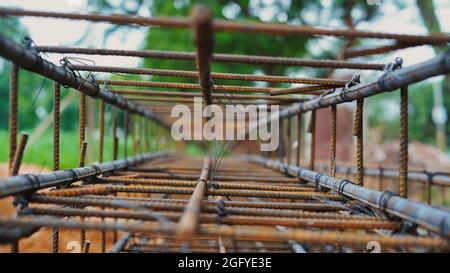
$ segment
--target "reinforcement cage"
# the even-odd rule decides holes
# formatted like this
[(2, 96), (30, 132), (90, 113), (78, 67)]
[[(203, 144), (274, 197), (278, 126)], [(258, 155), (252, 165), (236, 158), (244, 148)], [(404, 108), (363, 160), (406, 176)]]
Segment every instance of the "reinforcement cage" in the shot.
[[(448, 51), (429, 60), (409, 67), (402, 67), (401, 58), (390, 64), (356, 62), (344, 59), (383, 53), (404, 48), (425, 45), (447, 45), (450, 39), (446, 34), (410, 35), (342, 29), (328, 29), (294, 25), (216, 20), (206, 6), (195, 6), (189, 18), (153, 18), (114, 14), (109, 15), (34, 11), (0, 8), (0, 16), (28, 16), (110, 23), (143, 27), (188, 28), (192, 30), (195, 52), (101, 49), (35, 45), (29, 38), (21, 45), (0, 33), (0, 56), (11, 62), (9, 104), (9, 176), (0, 180), (0, 198), (13, 198), (17, 213), (0, 217), (0, 244), (12, 244), (11, 252), (20, 252), (20, 241), (44, 228), (51, 228), (51, 252), (61, 252), (60, 241), (73, 236), (62, 231), (75, 229), (81, 231), (77, 241), (82, 252), (337, 252), (365, 252), (369, 242), (377, 242), (385, 252), (449, 251), (450, 214), (447, 208), (432, 205), (432, 188), (442, 189), (444, 205), (447, 188), (450, 184), (450, 173), (408, 170), (408, 86), (435, 76), (448, 74), (450, 70), (450, 55)], [(217, 103), (222, 106), (240, 104), (281, 105), (280, 114), (256, 121), (237, 134), (244, 135), (276, 120), (281, 122), (281, 145), (277, 151), (255, 155), (243, 155), (222, 159), (223, 153), (235, 145), (226, 143), (217, 157), (192, 158), (173, 151), (173, 145), (160, 145), (157, 152), (148, 152), (155, 135), (169, 134), (171, 125), (170, 110), (173, 105), (181, 103), (189, 105), (194, 97), (201, 97), (206, 105)], [(240, 55), (213, 53), (214, 32), (301, 36), (333, 36), (345, 39), (381, 39), (393, 42), (379, 48), (359, 49), (345, 49), (342, 60), (317, 60), (283, 57)], [(41, 174), (18, 174), (29, 135), (23, 133), (18, 141), (18, 118), (19, 70), (26, 70), (54, 81), (53, 128), (53, 171)], [(363, 160), (364, 145), (363, 138), (364, 98), (400, 89), (400, 127), (399, 166), (365, 166)], [(242, 63), (258, 66), (282, 66), (379, 71), (380, 75), (372, 81), (361, 82), (358, 76), (351, 80), (211, 72), (211, 65), (216, 62)], [(60, 147), (61, 86), (79, 92), (79, 167), (59, 171)], [(73, 64), (65, 57), (59, 65), (45, 59), (43, 53), (121, 56), (195, 61), (197, 67), (193, 71)], [(357, 101), (352, 132), (356, 140), (356, 166), (338, 165), (336, 159), (337, 105)], [(98, 132), (99, 136), (98, 162), (86, 166), (86, 95), (100, 102)], [(330, 162), (316, 162), (316, 110), (329, 108), (331, 115)], [(116, 73), (199, 79), (199, 84), (147, 81), (100, 80), (93, 77), (94, 73)], [(229, 85), (215, 84), (220, 80), (230, 80), (271, 83), (271, 87), (281, 83), (302, 84), (291, 88)], [(113, 160), (104, 163), (105, 135), (105, 114), (110, 111)], [(424, 202), (408, 200), (408, 187), (413, 182), (424, 186)], [(309, 120), (307, 130), (311, 137), (308, 159), (302, 158), (304, 133), (302, 127), (305, 120)], [(179, 91), (143, 90), (142, 87), (169, 88)], [(367, 180), (376, 180), (377, 189), (364, 185)], [(119, 159), (119, 142), (123, 142), (123, 158)], [(297, 141), (296, 153), (291, 153), (291, 143)], [(118, 119), (119, 111), (125, 117), (121, 125)], [(99, 239), (87, 239), (87, 235), (99, 235)], [(126, 141), (132, 137), (131, 151)], [(387, 186), (396, 188), (394, 192), (385, 190)], [(125, 87), (140, 87), (140, 89), (119, 89)], [(119, 137), (119, 128), (123, 128), (123, 137)]]

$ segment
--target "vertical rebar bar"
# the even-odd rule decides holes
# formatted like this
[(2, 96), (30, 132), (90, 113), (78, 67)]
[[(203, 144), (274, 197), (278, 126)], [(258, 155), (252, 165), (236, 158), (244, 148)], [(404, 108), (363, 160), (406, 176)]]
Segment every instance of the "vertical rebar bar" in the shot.
[[(86, 124), (85, 123), (86, 101), (86, 97), (84, 93), (80, 94), (79, 105), (79, 142), (80, 146), (79, 167), (84, 166), (85, 160), (86, 145), (85, 138), (85, 128)], [(86, 239), (86, 234), (85, 230), (80, 230), (80, 243), (83, 249), (85, 245)], [(84, 217), (81, 217), (80, 220), (84, 222)]]
[[(55, 82), (54, 85), (54, 89), (53, 122), (53, 170), (55, 171), (59, 170), (60, 145), (60, 85)], [(56, 228), (52, 228), (52, 253), (59, 253), (59, 230)]]
[(201, 87), (203, 100), (206, 105), (210, 105), (212, 102), (211, 88), (213, 84), (211, 77), (211, 63), (214, 40), (213, 31), (212, 14), (210, 9), (204, 5), (196, 5), (193, 9), (191, 15), (191, 25), (194, 36), (194, 40), (196, 51), (196, 64), (199, 76), (199, 80)]
[(353, 127), (353, 135), (356, 136), (356, 176), (355, 181), (357, 185), (363, 186), (364, 173), (363, 166), (364, 162), (363, 161), (363, 113), (364, 99), (358, 99), (357, 102)]
[(399, 195), (404, 198), (407, 198), (408, 190), (408, 177), (407, 179), (408, 171), (408, 87), (402, 87), (400, 93), (400, 141), (399, 160), (400, 164), (399, 169)]
[(330, 166), (329, 175), (333, 177), (335, 177), (336, 169), (336, 140), (337, 134), (336, 130), (337, 122), (337, 106), (332, 104), (331, 109), (331, 121), (330, 128), (331, 132), (330, 137)]
[(19, 68), (16, 64), (12, 64), (10, 74), (10, 82), (9, 105), (9, 115), (8, 119), (9, 135), (9, 172), (11, 172), (14, 156), (17, 146), (18, 121), (18, 86)]

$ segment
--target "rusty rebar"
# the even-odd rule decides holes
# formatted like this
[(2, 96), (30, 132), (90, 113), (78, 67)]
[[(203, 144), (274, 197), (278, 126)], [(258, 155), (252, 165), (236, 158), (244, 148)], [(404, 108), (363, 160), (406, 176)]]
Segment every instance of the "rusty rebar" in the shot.
[(303, 86), (287, 88), (279, 89), (277, 89), (270, 91), (270, 95), (274, 96), (290, 94), (319, 94), (323, 93), (319, 91), (322, 91), (329, 90), (331, 86), (315, 85), (303, 85)]
[(408, 87), (402, 87), (400, 91), (400, 136), (399, 163), (399, 193), (402, 198), (407, 198), (408, 194)]
[[(54, 93), (53, 116), (53, 171), (59, 171), (60, 143), (60, 85), (55, 82), (54, 85)], [(52, 228), (52, 253), (59, 253), (59, 230), (56, 228)]]
[[(347, 81), (343, 80), (333, 79), (311, 78), (293, 77), (284, 76), (262, 75), (227, 73), (211, 72), (212, 79), (231, 80), (254, 81), (277, 83), (294, 83), (313, 84), (317, 84), (335, 87), (343, 87)], [(199, 78), (199, 74), (197, 71), (179, 70), (158, 69), (148, 68), (133, 68), (125, 67), (105, 66), (83, 65), (75, 65), (71, 64), (68, 66), (71, 70), (82, 71), (117, 73), (121, 73), (145, 75), (163, 76), (172, 77)]]
[(213, 84), (211, 76), (211, 62), (214, 43), (214, 39), (212, 21), (212, 14), (208, 7), (203, 5), (196, 5), (191, 12), (191, 26), (193, 34), (196, 54), (196, 63), (199, 81), (201, 87), (203, 99), (206, 105), (210, 105), (212, 103), (211, 88)]
[(364, 172), (364, 165), (363, 148), (364, 150), (363, 141), (363, 120), (364, 118), (363, 113), (364, 99), (358, 99), (357, 102), (353, 126), (353, 135), (356, 136), (356, 175), (355, 182), (359, 185), (363, 186)]
[(329, 171), (329, 175), (333, 177), (335, 176), (336, 170), (336, 145), (337, 131), (336, 133), (337, 127), (337, 107), (336, 105), (332, 105), (330, 109), (331, 113), (330, 124), (330, 160), (329, 167), (330, 165)]
[[(112, 89), (111, 92), (122, 94), (133, 95), (157, 96), (166, 97), (173, 97), (190, 98), (201, 97), (201, 94), (197, 93), (180, 92), (172, 91), (147, 90), (139, 90), (117, 89)], [(286, 97), (275, 97), (267, 95), (262, 95), (256, 94), (252, 95), (242, 94), (233, 94), (232, 97), (233, 99), (246, 100), (264, 100), (286, 102), (299, 102), (304, 101), (304, 98)], [(231, 97), (229, 95), (219, 94), (212, 94), (212, 98), (220, 98), (222, 99)]]
[[(225, 62), (264, 65), (279, 65), (290, 66), (309, 67), (322, 68), (345, 69), (378, 70), (383, 70), (385, 65), (378, 63), (371, 63), (336, 60), (322, 60), (281, 57), (250, 55), (222, 54), (220, 53), (212, 53), (212, 62)], [(90, 48), (67, 47), (57, 46), (36, 46), (36, 49), (40, 52), (74, 54), (87, 54), (113, 56), (126, 56), (146, 58), (156, 58), (182, 60), (195, 60), (195, 52), (172, 51), (152, 50), (128, 50), (112, 49)]]
[[(223, 225), (218, 227), (214, 226), (201, 226), (199, 230), (199, 235), (229, 237), (248, 240), (280, 241), (295, 240), (303, 243), (320, 244), (365, 245), (370, 241), (377, 241), (384, 246), (393, 247), (427, 247), (447, 250), (449, 247), (448, 242), (444, 239), (440, 238), (420, 237), (407, 235), (389, 236), (373, 234), (360, 234), (351, 232), (321, 231), (291, 230), (279, 232), (271, 228), (254, 227), (256, 228), (240, 227), (228, 227)], [(119, 230), (137, 232), (174, 234), (178, 226), (174, 225), (170, 226), (151, 223), (139, 224), (84, 222), (82, 223), (72, 220), (63, 220), (25, 217), (17, 218), (10, 218), (0, 217), (0, 225), (5, 226), (28, 227), (56, 227), (70, 229), (77, 229), (82, 228), (92, 230)]]
[(178, 222), (179, 225), (177, 233), (180, 241), (186, 241), (190, 239), (196, 232), (198, 228), (200, 222), (200, 218), (201, 204), (207, 190), (207, 185), (209, 177), (210, 171), (210, 159), (205, 157), (203, 164), (202, 170), (200, 176), (189, 200)]
[[(275, 226), (279, 225), (292, 227), (303, 228), (341, 229), (365, 229), (369, 230), (376, 229), (384, 229), (397, 230), (401, 227), (400, 223), (392, 221), (380, 219), (372, 219), (368, 220), (364, 219), (315, 219), (289, 218), (273, 216), (269, 217), (263, 216), (255, 216), (247, 215), (243, 216), (233, 215), (228, 215), (222, 219), (223, 223), (228, 225), (269, 226)], [(134, 219), (148, 221), (155, 221), (154, 216), (149, 214), (136, 211), (120, 211), (88, 210), (73, 208), (63, 208), (59, 209), (47, 208), (30, 208), (29, 213), (36, 215), (46, 215), (71, 217), (76, 216), (83, 217), (115, 218)], [(177, 212), (161, 212), (159, 213), (170, 220), (179, 220), (178, 228), (183, 229), (182, 221), (185, 213)], [(203, 223), (214, 223), (216, 219), (215, 211), (213, 214), (197, 211), (195, 216)], [(186, 241), (181, 239), (185, 237), (180, 237), (180, 241)], [(194, 225), (194, 223), (189, 222), (190, 225)]]
[(18, 175), (22, 161), (26, 146), (28, 139), (28, 134), (22, 133), (21, 136), (19, 143), (14, 154), (14, 157), (11, 170), (10, 172), (10, 176), (14, 176)]
[[(450, 36), (441, 33), (428, 35), (414, 35), (390, 33), (364, 31), (349, 29), (334, 29), (316, 28), (308, 26), (282, 24), (228, 21), (222, 20), (214, 20), (213, 25), (214, 31), (233, 32), (256, 33), (275, 35), (283, 35), (334, 36), (350, 38), (392, 39), (415, 44), (419, 43), (434, 44), (444, 44), (450, 42)], [(62, 19), (79, 20), (84, 20), (96, 22), (106, 22), (123, 25), (160, 26), (174, 28), (189, 28), (190, 24), (188, 18), (164, 17), (155, 18), (115, 14), (107, 15), (54, 12), (22, 10), (11, 8), (0, 8), (0, 15), (5, 16), (26, 16), (56, 18)]]
[[(199, 84), (185, 83), (166, 82), (144, 81), (118, 80), (102, 80), (100, 79), (96, 81), (100, 84), (106, 84), (110, 86), (123, 86), (146, 87), (169, 88), (178, 89), (197, 90), (201, 90), (201, 86)], [(241, 86), (223, 85), (218, 86), (212, 86), (211, 90), (215, 91), (238, 92), (247, 92), (268, 93), (273, 90), (276, 90), (277, 88), (262, 87), (252, 86)]]
[(16, 64), (12, 64), (10, 72), (10, 78), (9, 101), (9, 114), (8, 118), (9, 144), (9, 172), (11, 172), (13, 164), (14, 156), (17, 146), (18, 121), (18, 86), (19, 68)]

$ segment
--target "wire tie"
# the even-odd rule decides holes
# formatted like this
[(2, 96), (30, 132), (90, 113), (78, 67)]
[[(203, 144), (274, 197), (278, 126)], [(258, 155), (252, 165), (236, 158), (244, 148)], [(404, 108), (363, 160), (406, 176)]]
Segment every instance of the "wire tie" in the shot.
[(380, 196), (378, 201), (378, 205), (380, 209), (387, 218), (391, 218), (393, 217), (386, 213), (386, 208), (387, 204), (391, 197), (395, 196), (399, 196), (398, 195), (390, 191), (384, 191)]

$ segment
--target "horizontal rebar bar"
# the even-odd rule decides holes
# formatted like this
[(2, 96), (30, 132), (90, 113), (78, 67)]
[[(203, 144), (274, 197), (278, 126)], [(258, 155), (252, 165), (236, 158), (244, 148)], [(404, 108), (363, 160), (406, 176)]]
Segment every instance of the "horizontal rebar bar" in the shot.
[[(147, 185), (159, 185), (187, 187), (195, 187), (197, 183), (196, 181), (186, 180), (180, 180), (158, 179), (139, 179), (131, 178), (109, 177), (104, 178), (97, 178), (89, 183), (114, 183), (125, 184), (140, 185), (138, 184)], [(240, 183), (220, 182), (215, 181), (214, 187), (225, 189), (237, 189), (260, 190), (283, 191), (292, 191), (311, 192), (316, 190), (311, 187), (294, 186), (290, 186), (280, 185), (280, 186), (260, 184), (253, 184), (248, 183), (244, 184)]]
[[(275, 226), (279, 225), (292, 227), (311, 228), (334, 229), (365, 229), (369, 230), (378, 229), (383, 229), (398, 230), (401, 226), (399, 223), (387, 220), (377, 219), (368, 220), (340, 219), (317, 219), (311, 218), (307, 219), (295, 218), (297, 219), (273, 216), (269, 217), (263, 216), (244, 216), (228, 215), (221, 218), (221, 223), (229, 225), (246, 225), (269, 226)], [(72, 217), (77, 216), (86, 217), (136, 219), (134, 220), (155, 221), (155, 217), (144, 212), (134, 211), (116, 211), (94, 210), (90, 209), (86, 210), (74, 208), (28, 208), (27, 213), (35, 215), (43, 215), (65, 217)], [(179, 227), (184, 226), (180, 223), (187, 223), (187, 225), (194, 225), (194, 221), (183, 222), (182, 212), (159, 212), (169, 220), (175, 221), (179, 221)], [(195, 217), (198, 217), (198, 221), (202, 223), (215, 223), (217, 217), (214, 213), (205, 214), (198, 211)], [(193, 226), (191, 232), (189, 238), (193, 235), (197, 227)], [(181, 238), (186, 239), (186, 237)]]
[[(179, 194), (188, 195), (192, 194), (194, 190), (192, 188), (180, 187), (147, 186), (133, 186), (111, 185), (96, 185), (94, 186), (88, 186), (64, 189), (56, 191), (46, 192), (41, 194), (48, 196), (75, 196), (95, 194), (106, 194), (122, 192), (129, 193), (150, 193), (173, 194)], [(325, 199), (337, 201), (346, 200), (342, 197), (337, 195), (315, 192), (285, 192), (265, 190), (247, 190), (225, 189), (207, 189), (207, 196), (224, 196), (247, 197), (275, 198), (280, 199), (318, 200), (325, 200)]]
[[(221, 20), (214, 20), (213, 25), (214, 31), (229, 32), (237, 32), (279, 35), (335, 36), (349, 38), (395, 39), (396, 40), (415, 44), (419, 43), (436, 44), (444, 44), (450, 42), (450, 36), (443, 34), (421, 35), (415, 35), (391, 33), (363, 31), (350, 29), (333, 29), (317, 28), (301, 25), (246, 22), (237, 22)], [(177, 28), (190, 28), (190, 20), (187, 18), (171, 17), (161, 17), (155, 18), (135, 16), (120, 14), (108, 14), (110, 15), (53, 12), (24, 10), (9, 8), (0, 8), (0, 16), (27, 16), (55, 18), (77, 20), (86, 20), (96, 22), (106, 22), (125, 25), (158, 26)]]
[[(170, 91), (148, 90), (138, 90), (116, 89), (112, 89), (111, 92), (122, 94), (133, 95), (154, 96), (173, 97), (190, 98), (201, 97), (201, 93), (194, 93), (182, 92)], [(265, 100), (287, 102), (300, 102), (305, 100), (304, 98), (282, 97), (275, 97), (267, 95), (261, 95), (257, 94), (253, 95), (237, 94), (232, 94), (230, 95), (213, 93), (212, 96), (214, 98), (236, 100), (236, 99), (243, 100)]]
[[(96, 81), (100, 84), (103, 84), (111, 86), (124, 86), (147, 87), (170, 88), (178, 89), (201, 90), (201, 86), (199, 84), (183, 83), (165, 82), (143, 81), (134, 81), (112, 80), (103, 80), (99, 79)], [(211, 90), (215, 91), (238, 92), (247, 92), (268, 93), (273, 90), (277, 90), (278, 88), (261, 87), (253, 86), (242, 86), (220, 85), (214, 85)]]
[[(338, 69), (342, 68), (347, 69), (374, 70), (382, 70), (385, 66), (384, 64), (374, 63), (368, 63), (337, 60), (321, 60), (281, 57), (268, 56), (248, 55), (225, 54), (217, 53), (213, 53), (212, 57), (212, 61), (217, 62), (225, 62), (251, 64), (268, 65), (298, 66), (305, 67), (328, 68)], [(150, 50), (130, 50), (108, 49), (101, 49), (54, 46), (37, 46), (36, 49), (40, 52), (54, 53), (75, 54), (100, 55), (113, 56), (126, 56), (148, 58), (172, 59), (181, 60), (195, 60), (195, 52), (172, 51)]]
[[(214, 79), (229, 80), (256, 81), (278, 83), (293, 83), (316, 84), (338, 87), (343, 87), (347, 81), (335, 79), (311, 78), (292, 77), (284, 76), (262, 75), (243, 74), (229, 73), (211, 72), (211, 77)], [(131, 68), (125, 67), (105, 66), (83, 65), (77, 65), (71, 64), (67, 67), (72, 70), (97, 72), (118, 73), (161, 76), (193, 78), (199, 78), (198, 71), (178, 70), (159, 69), (147, 68)]]
[[(178, 199), (172, 202), (168, 201), (150, 200), (123, 198), (96, 198), (87, 196), (83, 197), (69, 197), (47, 196), (38, 194), (30, 196), (28, 200), (33, 203), (66, 205), (86, 207), (84, 206), (107, 208), (122, 208), (123, 201), (133, 204), (137, 204), (140, 206), (150, 208), (157, 211), (183, 211), (188, 200), (186, 199)], [(234, 206), (224, 203), (224, 209), (227, 214), (234, 215), (263, 216), (302, 218), (331, 219), (347, 219), (371, 221), (376, 221), (382, 219), (374, 217), (362, 215), (350, 215), (338, 213), (314, 212), (304, 211), (303, 209), (308, 207), (303, 207), (297, 206), (303, 210), (293, 209), (273, 208), (255, 207), (257, 208), (238, 206)], [(219, 202), (204, 201), (202, 208), (202, 212), (209, 213), (216, 213)], [(345, 210), (348, 209), (343, 203), (340, 209)]]
[[(231, 237), (240, 240), (282, 241), (295, 240), (301, 243), (318, 244), (361, 245), (366, 245), (370, 241), (377, 241), (382, 245), (388, 247), (424, 247), (435, 248), (445, 250), (449, 250), (449, 244), (447, 240), (438, 237), (434, 238), (405, 235), (389, 236), (373, 234), (362, 234), (351, 232), (321, 231), (308, 231), (300, 229), (291, 229), (287, 231), (277, 231), (272, 228), (251, 227), (206, 226), (202, 225), (199, 230), (199, 235)], [(162, 233), (167, 235), (176, 233), (177, 224), (168, 225), (164, 224), (144, 223), (113, 223), (66, 220), (59, 220), (48, 217), (41, 217), (37, 218), (29, 217), (12, 218), (0, 217), (0, 226), (7, 228), (15, 227), (6, 231), (8, 236), (0, 236), (0, 242), (8, 242), (28, 235), (16, 230), (17, 228), (44, 227), (52, 227), (64, 229), (107, 230), (119, 230), (133, 232), (158, 233)]]
[[(114, 206), (111, 200), (115, 200), (131, 202), (147, 202), (148, 205), (157, 208), (158, 204), (163, 204), (161, 208), (169, 208), (172, 204), (176, 210), (180, 204), (183, 208), (187, 200), (183, 199), (146, 198), (142, 197), (125, 197), (88, 195), (81, 197), (68, 197), (46, 196), (38, 194), (29, 197), (30, 201), (35, 202), (62, 204), (73, 202), (75, 204), (84, 205), (82, 204), (91, 205), (100, 204), (102, 201), (107, 200), (103, 205)], [(351, 207), (347, 204), (321, 202), (320, 200), (316, 202), (260, 202), (238, 201), (222, 201), (225, 207), (236, 208), (251, 208), (268, 209), (287, 210), (327, 212), (345, 210), (347, 210)], [(212, 207), (217, 207), (219, 201), (205, 200), (203, 203)], [(92, 203), (83, 203), (85, 202), (89, 202), (92, 200)], [(99, 203), (93, 200), (100, 200)]]

